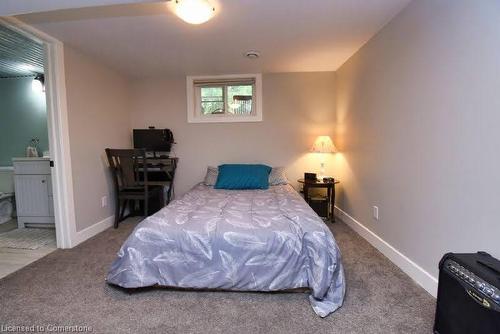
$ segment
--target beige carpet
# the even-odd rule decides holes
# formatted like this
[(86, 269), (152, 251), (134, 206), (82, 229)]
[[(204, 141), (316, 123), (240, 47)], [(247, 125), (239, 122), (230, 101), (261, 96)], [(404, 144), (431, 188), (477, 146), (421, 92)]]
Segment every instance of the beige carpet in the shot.
[(343, 223), (330, 225), (342, 250), (347, 282), (347, 293), (344, 306), (333, 314), (323, 319), (313, 313), (305, 293), (249, 293), (227, 292), (198, 292), (161, 289), (148, 289), (132, 292), (107, 286), (104, 281), (107, 270), (121, 244), (136, 224), (126, 222), (117, 230), (110, 229), (71, 250), (57, 250), (38, 261), (0, 280), (0, 325), (43, 325), (50, 324), (91, 326), (94, 333), (316, 333), (359, 333), (363, 334), (418, 333), (431, 333), (435, 306), (435, 300), (393, 264)]

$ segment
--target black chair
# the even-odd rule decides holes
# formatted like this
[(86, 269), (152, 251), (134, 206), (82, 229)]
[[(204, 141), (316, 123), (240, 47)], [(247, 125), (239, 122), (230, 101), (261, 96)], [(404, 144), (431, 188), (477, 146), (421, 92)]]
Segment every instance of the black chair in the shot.
[[(148, 167), (146, 161), (146, 153), (144, 149), (115, 149), (105, 148), (106, 153), (110, 168), (112, 172), (116, 191), (116, 202), (114, 227), (117, 228), (120, 222), (126, 218), (124, 216), (126, 207), (132, 203), (128, 201), (143, 201), (143, 216), (147, 217), (149, 213), (150, 205), (153, 202), (161, 207), (163, 200), (163, 186), (153, 186), (148, 184)], [(130, 209), (132, 214), (132, 207)]]

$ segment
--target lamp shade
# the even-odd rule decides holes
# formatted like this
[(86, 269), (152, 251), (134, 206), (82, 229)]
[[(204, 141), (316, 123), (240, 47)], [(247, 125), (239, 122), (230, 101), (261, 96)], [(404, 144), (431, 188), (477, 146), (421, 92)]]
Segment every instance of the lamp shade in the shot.
[(330, 136), (318, 136), (315, 141), (310, 151), (312, 152), (319, 153), (333, 153), (337, 152), (337, 150)]

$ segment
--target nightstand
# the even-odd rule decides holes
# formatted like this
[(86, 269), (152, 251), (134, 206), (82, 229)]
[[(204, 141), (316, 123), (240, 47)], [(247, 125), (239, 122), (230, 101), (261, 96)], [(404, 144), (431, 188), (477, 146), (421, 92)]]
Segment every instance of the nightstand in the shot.
[(326, 189), (327, 194), (325, 199), (327, 207), (327, 217), (333, 224), (335, 221), (334, 211), (335, 199), (335, 184), (341, 183), (336, 180), (332, 182), (324, 182), (321, 180), (311, 180), (299, 179), (298, 182), (303, 185), (303, 190), (304, 198), (308, 204), (312, 207), (317, 209), (319, 207), (312, 202), (311, 198), (309, 191), (314, 188)]

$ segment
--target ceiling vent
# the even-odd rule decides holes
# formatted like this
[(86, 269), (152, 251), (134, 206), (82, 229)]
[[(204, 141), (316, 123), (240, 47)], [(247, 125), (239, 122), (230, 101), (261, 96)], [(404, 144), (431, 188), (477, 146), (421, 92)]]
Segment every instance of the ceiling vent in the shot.
[(252, 50), (248, 50), (250, 51), (245, 52), (245, 57), (249, 59), (256, 59), (260, 57), (260, 52), (258, 51)]

